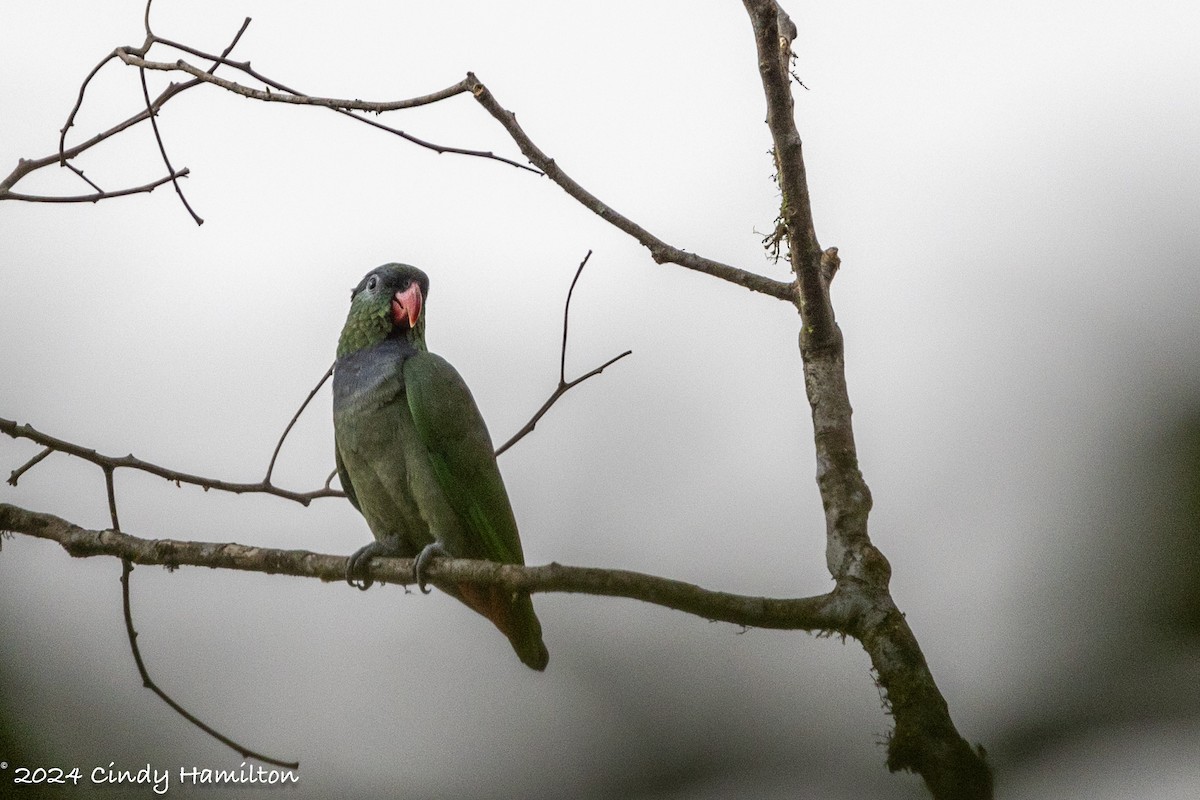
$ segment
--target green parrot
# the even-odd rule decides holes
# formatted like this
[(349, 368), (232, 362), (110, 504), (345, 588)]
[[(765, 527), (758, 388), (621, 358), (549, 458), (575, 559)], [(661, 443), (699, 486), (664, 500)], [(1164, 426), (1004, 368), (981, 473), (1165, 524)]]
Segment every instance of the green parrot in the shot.
[[(416, 558), (415, 578), (422, 591), (426, 591), (421, 573), (431, 557), (438, 555), (525, 564), (517, 527), (486, 425), (464, 380), (446, 360), (426, 350), (424, 309), (430, 286), (427, 275), (413, 266), (391, 263), (370, 271), (352, 292), (350, 310), (339, 340), (333, 385), (333, 412), (337, 471), (346, 495), (367, 521), (375, 539), (348, 559), (347, 580), (365, 590), (372, 581), (354, 582), (372, 556)], [(535, 670), (545, 670), (549, 657), (529, 594), (493, 587), (462, 583), (445, 590), (488, 619), (507, 636), (521, 661)]]

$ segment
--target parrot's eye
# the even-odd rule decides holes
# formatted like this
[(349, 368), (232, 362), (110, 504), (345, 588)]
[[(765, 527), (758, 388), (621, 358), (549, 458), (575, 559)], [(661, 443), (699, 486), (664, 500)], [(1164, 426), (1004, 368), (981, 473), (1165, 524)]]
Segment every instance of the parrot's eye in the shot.
[(378, 284), (378, 276), (372, 275), (368, 280), (366, 286), (367, 290), (373, 291), (377, 288)]

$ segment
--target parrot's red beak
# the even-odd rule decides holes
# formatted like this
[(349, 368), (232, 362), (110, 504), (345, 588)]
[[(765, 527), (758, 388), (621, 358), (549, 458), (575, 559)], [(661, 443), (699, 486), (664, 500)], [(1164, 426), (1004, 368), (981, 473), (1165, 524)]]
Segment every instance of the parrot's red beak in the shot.
[(391, 303), (393, 320), (394, 324), (399, 325), (406, 322), (410, 329), (414, 328), (421, 313), (423, 300), (420, 285), (414, 280), (407, 289), (396, 293)]

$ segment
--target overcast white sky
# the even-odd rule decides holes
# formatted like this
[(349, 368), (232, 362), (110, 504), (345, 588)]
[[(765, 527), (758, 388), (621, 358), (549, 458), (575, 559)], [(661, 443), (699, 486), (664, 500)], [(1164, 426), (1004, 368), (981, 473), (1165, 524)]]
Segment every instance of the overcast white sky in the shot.
[[(786, 3), (800, 30), (797, 102), (820, 241), (845, 259), (834, 288), (863, 469), (875, 498), (871, 535), (894, 565), (893, 593), (915, 630), (962, 734), (994, 753), (1001, 792), (1016, 797), (1193, 797), (1200, 788), (1200, 714), (1185, 688), (1200, 678), (1196, 639), (1166, 644), (1145, 632), (1144, 598), (1162, 592), (1153, 506), (1171, 503), (1171, 431), (1197, 419), (1200, 165), (1200, 13), (1186, 3)], [(282, 425), (331, 360), (351, 287), (376, 264), (407, 260), (430, 273), (429, 341), (467, 377), (498, 442), (508, 438), (541, 403), (556, 381), (562, 296), (584, 252), (595, 252), (576, 293), (568, 371), (577, 374), (628, 348), (635, 355), (570, 394), (502, 462), (529, 561), (632, 568), (753, 595), (804, 596), (830, 588), (792, 309), (651, 258), (544, 179), (492, 162), (430, 153), (325, 111), (260, 104), (203, 87), (171, 102), (160, 117), (167, 148), (205, 225), (197, 229), (170, 190), (90, 206), (0, 205), (0, 415), (88, 446), (239, 481), (260, 478)], [(626, 600), (537, 595), (551, 661), (545, 675), (525, 670), (491, 627), (448, 598), (217, 571), (137, 569), (133, 597), (144, 655), (163, 687), (217, 728), (250, 746), (303, 762), (297, 797), (399, 795), (418, 797), (921, 797), (918, 780), (886, 774), (882, 740), (889, 726), (858, 644), (714, 624)], [(739, 2), (293, 4), (250, 0), (156, 3), (152, 22), (160, 35), (219, 52), (247, 15), (254, 19), (234, 56), (307, 93), (387, 100), (428, 93), (475, 71), (548, 154), (600, 198), (672, 244), (785, 280), (760, 250), (777, 208), (750, 27)], [(124, 641), (115, 560), (72, 560), (55, 545), (17, 536), (0, 551), (0, 701), (48, 765), (237, 766), (241, 759), (188, 726), (140, 685)], [(0, 172), (52, 152), (83, 75), (115, 45), (141, 43), (142, 3), (6, 2), (0, 10)], [(272, 498), (223, 496), (119, 472), (121, 525), (133, 534), (351, 553), (370, 535), (348, 503), (325, 500), (306, 510)], [(97, 528), (108, 524), (101, 474), (87, 465), (54, 455), (0, 499)], [(497, 124), (466, 96), (383, 121), (435, 141), (521, 157)], [(314, 488), (333, 467), (327, 389), (290, 438), (276, 476), (290, 488)], [(148, 126), (85, 155), (77, 164), (106, 190), (147, 182), (163, 170)], [(138, 110), (137, 73), (111, 65), (95, 80), (70, 142)], [(64, 170), (20, 184), (20, 191), (73, 194), (87, 189)], [(0, 440), (0, 474), (23, 464), (38, 448)], [(1141, 715), (1119, 708), (1139, 684)]]

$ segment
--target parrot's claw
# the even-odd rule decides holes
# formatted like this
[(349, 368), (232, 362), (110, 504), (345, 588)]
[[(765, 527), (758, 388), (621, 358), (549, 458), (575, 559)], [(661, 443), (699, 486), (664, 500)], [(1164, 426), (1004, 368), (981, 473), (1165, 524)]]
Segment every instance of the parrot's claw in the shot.
[[(378, 556), (403, 556), (402, 548), (397, 545), (386, 542), (374, 541), (354, 552), (347, 560), (346, 579), (350, 585), (364, 591), (371, 587), (374, 583), (368, 572), (368, 565), (371, 558)], [(360, 581), (356, 577), (363, 573), (363, 577)]]
[(350, 585), (364, 591), (375, 583), (369, 574), (360, 580), (355, 577), (359, 574), (365, 572), (370, 559), (375, 553), (377, 543), (373, 542), (354, 552), (347, 560), (346, 579)]
[(430, 559), (436, 556), (449, 556), (449, 554), (441, 544), (436, 541), (425, 546), (418, 555), (415, 560), (414, 567), (414, 580), (417, 584), (420, 591), (424, 594), (428, 594), (431, 590), (427, 589), (423, 576), (423, 572)]

